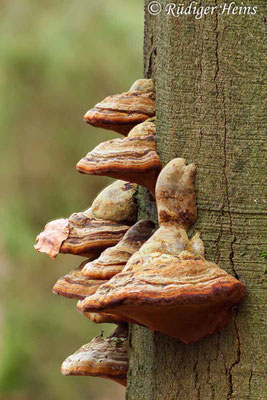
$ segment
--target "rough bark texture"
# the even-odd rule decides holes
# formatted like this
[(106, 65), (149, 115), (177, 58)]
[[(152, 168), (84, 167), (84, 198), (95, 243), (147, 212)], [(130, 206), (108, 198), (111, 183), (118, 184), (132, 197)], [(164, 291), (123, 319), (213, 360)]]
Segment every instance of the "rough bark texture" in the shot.
[[(192, 230), (200, 230), (206, 247), (207, 260), (216, 262), (227, 271), (240, 279), (247, 286), (247, 298), (237, 310), (232, 323), (222, 332), (189, 345), (137, 326), (132, 326), (130, 337), (130, 364), (127, 395), (127, 400), (194, 400), (267, 399), (266, 380), (266, 364), (263, 357), (266, 352), (266, 282), (264, 286), (266, 262), (262, 253), (266, 248), (266, 181), (264, 177), (265, 162), (264, 101), (265, 96), (263, 84), (264, 64), (264, 15), (265, 0), (257, 0), (258, 10), (256, 16), (242, 15), (208, 15), (197, 21), (193, 16), (181, 16), (177, 19), (163, 12), (154, 18), (146, 13), (145, 36), (145, 75), (155, 78), (157, 101), (157, 134), (158, 150), (164, 164), (174, 157), (181, 156), (197, 164), (197, 191), (198, 219)], [(141, 216), (148, 214), (155, 217), (155, 211), (143, 191), (140, 195)], [(212, 0), (202, 5), (216, 5), (216, 1)], [(160, 1), (164, 8), (168, 1)], [(240, 6), (242, 2), (237, 0), (236, 4)], [(219, 0), (217, 6), (224, 2)]]

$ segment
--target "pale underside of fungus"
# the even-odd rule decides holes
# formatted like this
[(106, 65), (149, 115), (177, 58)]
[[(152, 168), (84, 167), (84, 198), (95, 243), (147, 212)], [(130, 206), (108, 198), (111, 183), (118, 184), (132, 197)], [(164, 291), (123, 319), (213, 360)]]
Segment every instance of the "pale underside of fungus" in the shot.
[(69, 219), (61, 219), (53, 221), (47, 224), (43, 232), (37, 236), (35, 248), (40, 252), (44, 252), (56, 259), (57, 253), (71, 254), (89, 257), (94, 255), (96, 256), (107, 247), (116, 245), (122, 238), (132, 224), (136, 221), (137, 211), (135, 198), (138, 186), (128, 182), (116, 181), (101, 192), (94, 201), (91, 208), (83, 212), (72, 214)]
[(85, 122), (86, 122), (93, 126), (115, 131), (126, 136), (131, 129), (138, 124), (155, 115), (155, 91), (153, 81), (149, 79), (142, 79), (135, 82), (128, 92), (120, 94), (109, 96), (99, 103), (95, 105), (95, 107), (87, 112), (84, 117)]
[[(101, 175), (129, 181), (139, 184), (147, 188), (154, 194), (157, 177), (161, 169), (161, 162), (156, 150), (156, 138), (155, 133), (150, 134), (153, 130), (153, 121), (148, 124), (143, 123), (143, 129), (135, 129), (132, 134), (130, 132), (129, 137), (122, 139), (114, 139), (100, 144), (77, 163), (77, 170), (82, 173), (90, 175)], [(139, 134), (143, 131), (143, 135)]]
[(67, 358), (62, 364), (61, 369), (62, 374), (76, 376), (95, 376), (113, 380), (116, 382), (126, 386), (128, 366), (128, 356), (127, 352), (128, 346), (128, 328), (123, 326), (116, 329), (116, 331), (110, 336), (106, 338), (101, 334), (93, 339), (90, 343), (83, 346), (72, 355)]
[(82, 274), (91, 279), (109, 279), (118, 273), (122, 271), (130, 257), (150, 238), (155, 227), (154, 223), (148, 220), (143, 220), (138, 222), (129, 229), (122, 239), (116, 246), (108, 248), (101, 254), (99, 258), (85, 264), (82, 270)]
[(90, 313), (85, 312), (81, 313), (83, 314), (93, 322), (98, 324), (107, 323), (117, 324), (118, 325), (124, 322), (136, 324), (137, 322), (129, 318), (124, 317), (123, 319), (113, 314), (105, 313)]
[[(186, 343), (195, 341), (224, 327), (230, 320), (233, 308), (241, 301), (245, 294), (245, 289), (243, 284), (213, 263), (204, 260), (204, 247), (198, 233), (190, 242), (187, 236), (186, 230), (196, 219), (196, 208), (194, 188), (195, 165), (186, 166), (184, 159), (177, 159), (170, 162), (159, 176), (156, 189), (156, 197), (159, 215), (160, 227), (144, 245), (129, 260), (124, 270), (98, 289), (95, 294), (78, 303), (78, 310), (89, 312), (108, 312), (123, 318), (127, 316), (151, 329), (177, 338)], [(168, 180), (172, 177), (172, 183)]]

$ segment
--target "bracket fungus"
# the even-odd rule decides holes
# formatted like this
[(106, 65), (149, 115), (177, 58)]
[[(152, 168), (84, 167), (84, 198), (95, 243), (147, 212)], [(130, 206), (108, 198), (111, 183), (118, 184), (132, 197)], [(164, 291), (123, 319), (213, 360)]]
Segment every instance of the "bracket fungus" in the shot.
[(155, 91), (153, 81), (150, 79), (140, 79), (133, 84), (129, 91), (124, 93), (110, 96), (106, 98), (85, 114), (84, 119), (86, 122), (93, 126), (115, 131), (124, 135), (127, 136), (128, 132), (136, 125), (155, 115)]
[(88, 296), (94, 294), (95, 292), (101, 285), (107, 281), (103, 280), (87, 279), (82, 273), (82, 268), (86, 262), (83, 262), (80, 267), (74, 270), (60, 278), (56, 283), (52, 289), (53, 293), (69, 298), (74, 299), (83, 299)]
[(156, 196), (160, 227), (144, 245), (131, 257), (123, 271), (112, 278), (98, 289), (95, 294), (78, 303), (78, 310), (89, 312), (105, 312), (114, 314), (122, 318), (128, 317), (153, 330), (177, 338), (186, 343), (195, 341), (222, 328), (231, 320), (232, 310), (245, 296), (245, 289), (242, 283), (215, 264), (204, 259), (204, 247), (198, 233), (190, 242), (187, 236), (186, 230), (196, 220), (196, 208), (194, 186), (195, 166), (191, 164), (187, 166), (184, 159), (174, 159), (163, 170), (158, 179), (156, 190)]
[(34, 247), (40, 252), (44, 252), (56, 259), (57, 253), (73, 254), (88, 257), (95, 255), (99, 255), (107, 247), (116, 245), (122, 238), (132, 224), (136, 221), (137, 213), (135, 198), (138, 186), (130, 183), (126, 183), (122, 181), (116, 181), (101, 192), (94, 201), (91, 208), (83, 212), (72, 214), (69, 219), (61, 219), (53, 221), (47, 224), (43, 232), (38, 235), (36, 239), (37, 243)]
[(109, 279), (118, 273), (122, 271), (130, 257), (150, 238), (155, 227), (154, 223), (148, 220), (141, 220), (131, 227), (126, 233), (121, 241), (116, 246), (108, 248), (101, 254), (99, 258), (85, 264), (82, 273), (90, 279)]
[(61, 369), (62, 374), (69, 376), (89, 376), (100, 377), (112, 380), (125, 386), (127, 381), (128, 361), (128, 356), (127, 352), (128, 348), (128, 327), (123, 325), (117, 328), (111, 336), (104, 338), (102, 333), (93, 339), (90, 343), (83, 346), (72, 355), (67, 358), (62, 364)]
[(156, 150), (156, 137), (152, 127), (153, 122), (143, 123), (138, 129), (135, 128), (133, 132), (129, 134), (129, 137), (122, 139), (115, 139), (104, 142), (99, 145), (78, 162), (77, 166), (77, 170), (84, 174), (93, 175), (108, 176), (113, 178), (125, 180), (139, 184), (147, 188), (154, 194), (157, 177), (161, 169), (161, 162)]

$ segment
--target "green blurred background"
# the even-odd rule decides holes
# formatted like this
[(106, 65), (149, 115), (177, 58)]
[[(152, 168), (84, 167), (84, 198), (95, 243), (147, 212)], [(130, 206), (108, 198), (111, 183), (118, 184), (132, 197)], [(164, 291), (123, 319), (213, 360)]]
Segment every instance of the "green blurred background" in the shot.
[(0, 91), (1, 95), (0, 116), (0, 182), (1, 186), (0, 211), (0, 400), (81, 400), (85, 399), (118, 400), (124, 398), (124, 389), (115, 383), (97, 378), (63, 377), (60, 372), (61, 362), (103, 329), (108, 334), (115, 326), (94, 325), (76, 311), (76, 302), (52, 295), (51, 288), (58, 277), (79, 265), (81, 258), (62, 254), (54, 261), (43, 254), (37, 254), (33, 248), (36, 234), (41, 231), (46, 222), (87, 208), (95, 196), (110, 180), (105, 178), (89, 177), (76, 172), (75, 163), (98, 143), (119, 136), (114, 133), (90, 127), (83, 122), (83, 114), (97, 102), (108, 95), (128, 90), (133, 81), (142, 76), (143, 0), (0, 0)]

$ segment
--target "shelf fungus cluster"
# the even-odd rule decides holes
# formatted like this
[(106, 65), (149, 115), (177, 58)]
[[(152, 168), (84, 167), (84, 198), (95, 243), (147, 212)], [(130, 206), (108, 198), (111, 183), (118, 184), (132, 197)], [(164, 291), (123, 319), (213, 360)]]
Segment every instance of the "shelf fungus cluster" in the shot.
[(197, 215), (194, 186), (195, 168), (194, 164), (186, 165), (185, 160), (178, 158), (170, 162), (162, 171), (158, 178), (156, 189), (156, 199), (158, 211), (159, 228), (129, 260), (123, 270), (101, 286), (95, 293), (78, 303), (78, 309), (85, 312), (107, 312), (116, 315), (122, 319), (129, 317), (152, 330), (177, 338), (186, 343), (195, 341), (224, 327), (231, 318), (233, 308), (241, 301), (245, 294), (244, 285), (215, 264), (205, 259), (203, 243), (198, 232), (190, 241), (187, 235), (188, 228), (195, 222)]
[[(61, 370), (64, 375), (99, 376), (126, 385), (128, 365), (127, 345), (128, 341), (128, 323), (138, 324), (188, 343), (196, 341), (223, 328), (231, 319), (233, 308), (245, 297), (245, 289), (242, 283), (215, 264), (206, 260), (204, 245), (198, 231), (190, 240), (187, 230), (195, 223), (197, 216), (195, 181), (196, 167), (181, 158), (174, 159), (161, 170), (161, 163), (156, 148), (155, 107), (155, 92), (152, 80), (141, 79), (135, 82), (128, 92), (108, 97), (86, 113), (85, 121), (94, 126), (116, 131), (123, 134), (126, 138), (110, 140), (99, 145), (77, 163), (78, 172), (91, 175), (103, 175), (119, 179), (103, 190), (86, 211), (72, 214), (69, 218), (55, 220), (46, 225), (44, 231), (37, 236), (36, 249), (56, 259), (58, 253), (79, 255), (88, 258), (80, 266), (59, 279), (53, 287), (53, 293), (78, 301), (77, 309), (94, 323), (113, 323), (119, 326), (110, 337), (104, 338), (102, 334), (83, 346), (63, 362)], [(159, 227), (155, 230), (155, 224), (148, 220), (137, 221), (137, 200), (138, 184), (146, 187), (156, 199)]]

